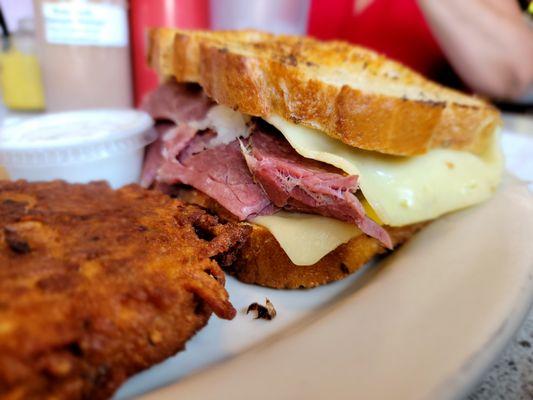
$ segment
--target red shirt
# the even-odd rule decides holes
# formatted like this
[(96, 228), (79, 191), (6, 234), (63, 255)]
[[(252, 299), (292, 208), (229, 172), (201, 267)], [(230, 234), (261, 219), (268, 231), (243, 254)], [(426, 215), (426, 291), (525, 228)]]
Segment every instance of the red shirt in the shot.
[(312, 0), (308, 30), (309, 35), (322, 39), (341, 39), (373, 49), (401, 62), (427, 76), (434, 78), (447, 66), (445, 57), (433, 36), (415, 0), (376, 0), (370, 1), (369, 5), (361, 11), (356, 10), (357, 0)]

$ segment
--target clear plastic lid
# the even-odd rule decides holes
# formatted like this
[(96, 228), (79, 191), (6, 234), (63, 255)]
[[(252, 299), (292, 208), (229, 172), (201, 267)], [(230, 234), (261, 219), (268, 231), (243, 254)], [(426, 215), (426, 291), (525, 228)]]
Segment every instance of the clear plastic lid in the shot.
[(15, 165), (20, 166), (43, 165), (59, 165), (77, 162), (84, 162), (102, 158), (111, 157), (116, 154), (136, 150), (149, 144), (157, 137), (153, 128), (153, 121), (147, 113), (135, 110), (119, 109), (97, 109), (49, 114), (29, 119), (19, 123), (5, 127), (0, 132), (0, 165)]

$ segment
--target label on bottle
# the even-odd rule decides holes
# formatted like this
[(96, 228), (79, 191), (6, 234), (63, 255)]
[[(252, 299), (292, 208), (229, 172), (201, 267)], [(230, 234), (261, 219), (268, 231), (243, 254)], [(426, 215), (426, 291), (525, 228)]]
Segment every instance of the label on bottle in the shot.
[(42, 2), (45, 35), (47, 43), (56, 44), (121, 47), (125, 47), (128, 43), (128, 36), (127, 17), (125, 8), (114, 4), (93, 3), (85, 1), (76, 1), (72, 2)]

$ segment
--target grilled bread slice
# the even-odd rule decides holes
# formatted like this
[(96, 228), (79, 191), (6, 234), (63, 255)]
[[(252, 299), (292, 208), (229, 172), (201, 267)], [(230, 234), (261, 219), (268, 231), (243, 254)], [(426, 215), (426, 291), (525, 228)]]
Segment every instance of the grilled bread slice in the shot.
[(388, 154), (409, 156), (423, 153), (432, 148), (449, 148), (466, 150), (476, 153), (483, 151), (493, 131), (501, 122), (498, 111), (483, 100), (436, 84), (400, 64), (367, 49), (341, 42), (322, 42), (308, 38), (292, 36), (278, 36), (252, 31), (232, 31), (222, 32), (188, 31), (161, 28), (150, 31), (149, 63), (163, 79), (172, 77), (178, 81), (199, 83), (210, 97), (219, 103), (251, 115), (262, 117), (275, 114), (302, 125), (320, 130), (354, 147)]

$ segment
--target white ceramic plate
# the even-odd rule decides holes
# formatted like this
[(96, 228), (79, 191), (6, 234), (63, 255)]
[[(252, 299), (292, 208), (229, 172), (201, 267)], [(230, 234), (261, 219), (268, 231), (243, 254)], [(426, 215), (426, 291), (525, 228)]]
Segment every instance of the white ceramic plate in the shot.
[[(120, 399), (145, 394), (145, 399), (297, 399), (355, 399), (420, 399), (453, 398), (466, 393), (496, 357), (522, 321), (529, 307), (533, 291), (533, 199), (525, 184), (508, 177), (496, 196), (485, 204), (447, 216), (431, 224), (393, 255), (341, 282), (306, 291), (278, 291), (247, 285), (228, 279), (228, 290), (239, 314), (232, 322), (212, 318), (208, 326), (189, 342), (186, 351), (130, 379), (115, 396)], [(252, 302), (270, 298), (279, 313), (273, 321), (254, 320), (241, 311)]]

